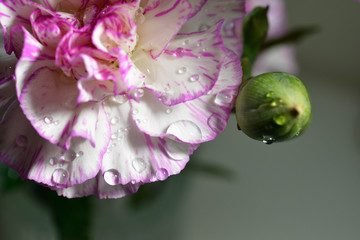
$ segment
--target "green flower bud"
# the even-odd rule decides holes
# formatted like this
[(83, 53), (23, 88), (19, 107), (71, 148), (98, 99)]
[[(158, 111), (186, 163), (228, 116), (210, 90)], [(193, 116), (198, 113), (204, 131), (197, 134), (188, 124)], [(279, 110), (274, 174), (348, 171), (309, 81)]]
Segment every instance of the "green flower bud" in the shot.
[(286, 73), (265, 73), (250, 79), (243, 84), (236, 100), (236, 115), (238, 126), (245, 134), (254, 139), (262, 141), (267, 144), (287, 140), (299, 135), (307, 128), (311, 120), (311, 107), (308, 94), (306, 89), (302, 82), (294, 76)]

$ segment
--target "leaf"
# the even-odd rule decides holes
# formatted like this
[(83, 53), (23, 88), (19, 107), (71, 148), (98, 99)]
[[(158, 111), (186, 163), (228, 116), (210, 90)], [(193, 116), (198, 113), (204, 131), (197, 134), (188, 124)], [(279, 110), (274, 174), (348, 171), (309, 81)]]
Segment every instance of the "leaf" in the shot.
[(284, 35), (277, 38), (266, 41), (262, 46), (261, 50), (264, 50), (277, 45), (281, 44), (290, 43), (294, 43), (298, 42), (303, 39), (307, 36), (315, 33), (319, 31), (319, 28), (316, 26), (307, 26), (305, 27), (300, 27), (292, 29), (292, 30)]
[(243, 80), (244, 82), (251, 77), (251, 70), (254, 62), (266, 38), (269, 25), (267, 17), (268, 7), (256, 7), (246, 16), (243, 22), (243, 44), (244, 42), (243, 54), (241, 58), (243, 70)]

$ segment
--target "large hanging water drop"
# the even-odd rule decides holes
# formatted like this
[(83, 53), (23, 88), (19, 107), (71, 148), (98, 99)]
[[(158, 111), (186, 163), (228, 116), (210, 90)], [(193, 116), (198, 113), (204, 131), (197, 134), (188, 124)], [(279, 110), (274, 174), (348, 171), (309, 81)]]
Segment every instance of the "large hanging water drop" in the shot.
[(163, 168), (161, 168), (156, 172), (156, 176), (158, 180), (162, 181), (166, 179), (167, 179), (167, 178), (169, 175), (167, 170)]
[(115, 169), (111, 169), (106, 171), (105, 172), (103, 175), (105, 182), (110, 185), (115, 186), (113, 185), (118, 185), (120, 182), (120, 173)]
[(57, 185), (65, 185), (67, 182), (69, 178), (69, 174), (67, 170), (59, 168), (54, 171), (52, 175), (52, 182)]
[(184, 142), (193, 143), (199, 142), (202, 138), (202, 134), (200, 129), (194, 122), (187, 120), (181, 120), (170, 124), (170, 125), (167, 130), (167, 134), (173, 135), (179, 139)]
[(190, 145), (185, 143), (178, 142), (167, 138), (166, 141), (166, 151), (169, 157), (175, 160), (183, 160), (188, 158), (189, 157), (190, 149)]
[(28, 143), (28, 139), (27, 137), (23, 135), (19, 135), (16, 139), (16, 145), (19, 147), (25, 147)]
[(216, 132), (221, 132), (225, 130), (227, 123), (227, 121), (218, 114), (214, 113), (215, 114), (212, 114), (208, 120), (208, 124), (211, 129)]
[(220, 92), (216, 95), (214, 102), (215, 100), (215, 103), (221, 106), (225, 106), (231, 104), (233, 99), (233, 97), (231, 93), (225, 90), (224, 90)]

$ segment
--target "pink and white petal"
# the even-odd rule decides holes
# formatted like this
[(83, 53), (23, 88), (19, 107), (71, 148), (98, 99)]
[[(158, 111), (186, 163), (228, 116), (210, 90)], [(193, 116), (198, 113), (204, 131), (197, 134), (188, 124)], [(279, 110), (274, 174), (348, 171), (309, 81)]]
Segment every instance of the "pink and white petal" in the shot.
[[(225, 61), (218, 80), (213, 88), (209, 93), (191, 101), (179, 104), (169, 107), (165, 105), (149, 92), (151, 91), (146, 91), (140, 102), (131, 101), (132, 107), (132, 111), (138, 113), (132, 116), (141, 131), (154, 137), (174, 137), (178, 140), (187, 143), (194, 144), (209, 141), (215, 138), (218, 133), (223, 131), (226, 127), (228, 118), (232, 108), (234, 100), (237, 95), (242, 75), (241, 66), (238, 57), (235, 53), (228, 51)], [(146, 120), (146, 124), (142, 123)]]
[(54, 144), (59, 144), (60, 140), (64, 138), (63, 133), (65, 129), (69, 128), (74, 117), (75, 111), (73, 110), (75, 101), (78, 94), (75, 83), (70, 81), (68, 84), (63, 84), (61, 78), (65, 77), (60, 72), (44, 67), (34, 72), (25, 86), (23, 91), (19, 98), (24, 113), (37, 131), (41, 136), (47, 139)]
[(120, 94), (124, 89), (132, 89), (144, 87), (145, 76), (135, 65), (126, 53), (122, 50), (120, 50), (118, 56), (118, 60), (119, 68), (118, 70), (120, 74), (117, 76), (119, 76), (114, 83), (114, 94)]
[(194, 16), (200, 11), (201, 11), (202, 8), (208, 0), (189, 0), (190, 3), (192, 7), (192, 11), (190, 15), (190, 18)]
[(48, 8), (54, 11), (73, 12), (75, 12), (81, 9), (84, 9), (89, 1), (87, 0), (42, 0), (43, 4)]
[[(55, 150), (49, 151), (48, 155), (44, 155), (44, 159), (48, 159), (53, 167), (52, 178), (52, 186), (56, 186), (58, 188), (66, 188), (74, 185), (81, 184), (90, 179), (95, 178), (98, 173), (101, 166), (102, 160), (108, 146), (110, 138), (110, 130), (107, 117), (102, 104), (99, 109), (96, 126), (96, 141), (95, 146), (85, 139), (78, 137), (73, 137), (68, 150), (64, 151), (62, 150), (58, 155)], [(34, 165), (33, 170), (41, 169), (41, 165), (39, 166)], [(30, 180), (32, 176), (30, 170), (29, 176)], [(33, 177), (37, 176), (35, 173)], [(33, 179), (37, 181), (37, 178)], [(38, 163), (41, 164), (40, 160)]]
[(236, 34), (236, 23), (241, 22), (245, 14), (245, 0), (237, 0), (215, 1), (211, 1), (209, 0), (195, 16), (185, 23), (183, 27), (180, 32), (184, 33), (201, 31), (205, 30), (214, 24), (221, 19), (223, 19), (224, 23), (222, 27), (222, 33), (224, 41), (225, 46), (240, 55), (242, 51), (242, 44), (240, 40)]
[(20, 96), (24, 86), (28, 81), (35, 71), (43, 67), (47, 67), (51, 68), (54, 67), (54, 52), (46, 48), (41, 44), (26, 30), (21, 26), (17, 26), (12, 29), (13, 35), (19, 36), (19, 39), (24, 39), (24, 42), (18, 44), (21, 46), (22, 52), (18, 62), (15, 70), (17, 95)]
[[(136, 126), (130, 115), (131, 109), (129, 102), (119, 104), (108, 102), (107, 109), (111, 125), (111, 140), (107, 153), (104, 157), (101, 169), (106, 182), (110, 185), (126, 184), (131, 183), (146, 183), (165, 179), (170, 175), (179, 173), (185, 166), (189, 159), (189, 155), (194, 151), (197, 145), (191, 145), (182, 143), (178, 143), (170, 139), (166, 141), (159, 138), (153, 138), (148, 135), (141, 132)], [(174, 158), (170, 158), (165, 149), (175, 149), (178, 157)], [(131, 114), (136, 116), (137, 112), (134, 108)], [(143, 120), (142, 124), (146, 124), (146, 120)]]
[(124, 185), (114, 185), (114, 186), (107, 184), (102, 175), (101, 174), (98, 178), (97, 193), (99, 199), (114, 199), (119, 198), (136, 193), (138, 190), (141, 184), (139, 183), (131, 184), (131, 183)]
[(69, 198), (78, 198), (97, 194), (98, 190), (97, 182), (98, 182), (97, 177), (95, 177), (88, 180), (81, 184), (74, 185), (74, 186), (66, 188), (57, 188), (56, 190), (59, 196), (63, 196)]
[(150, 51), (153, 58), (157, 58), (161, 54), (168, 44), (178, 32), (187, 20), (192, 9), (190, 4), (188, 0), (171, 0), (167, 1), (161, 1), (156, 7), (145, 12), (145, 22), (138, 26), (139, 40), (137, 44), (137, 48), (145, 50)]
[[(32, 127), (24, 115), (18, 103), (12, 106), (4, 122), (0, 124), (0, 155), (1, 161), (8, 165), (18, 172), (23, 179), (31, 179), (49, 186), (65, 187), (81, 183), (94, 176), (98, 173), (101, 160), (95, 150), (90, 143), (77, 144), (76, 146), (71, 146), (71, 150), (66, 151), (52, 144), (40, 137)], [(94, 157), (93, 161), (89, 161), (87, 157)], [(84, 151), (82, 155), (80, 151)], [(75, 145), (76, 141), (72, 142)]]
[[(14, 26), (21, 25), (30, 32), (31, 30), (31, 26), (29, 18), (32, 12), (37, 8), (39, 8), (45, 11), (47, 10), (44, 7), (38, 4), (28, 0), (2, 0), (0, 3), (0, 22), (4, 29), (5, 37), (5, 49), (8, 54), (15, 50), (12, 41), (10, 37), (11, 35), (11, 31)], [(18, 53), (20, 51), (17, 49)]]
[(218, 77), (223, 60), (225, 50), (220, 33), (221, 26), (220, 22), (205, 32), (179, 35), (171, 42), (163, 54), (155, 60), (148, 59), (155, 62), (149, 65), (154, 66), (149, 72), (155, 72), (156, 78), (145, 82), (147, 88), (152, 90), (155, 96), (159, 98), (165, 104), (170, 106), (197, 98), (208, 92), (214, 85)]

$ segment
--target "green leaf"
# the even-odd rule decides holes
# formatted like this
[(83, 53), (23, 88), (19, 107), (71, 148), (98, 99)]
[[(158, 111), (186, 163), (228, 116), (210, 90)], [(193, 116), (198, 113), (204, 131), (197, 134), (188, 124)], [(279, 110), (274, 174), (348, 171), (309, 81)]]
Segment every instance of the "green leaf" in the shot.
[(243, 41), (244, 45), (243, 50), (243, 54), (241, 58), (243, 70), (243, 81), (248, 80), (251, 76), (251, 70), (254, 62), (266, 38), (269, 25), (267, 17), (268, 7), (256, 7), (246, 16), (243, 22)]
[(266, 41), (262, 46), (262, 50), (264, 50), (277, 45), (281, 44), (290, 43), (294, 43), (298, 42), (303, 39), (307, 36), (315, 33), (319, 31), (319, 28), (316, 26), (307, 26), (305, 27), (300, 27), (292, 29), (292, 30), (284, 35), (277, 38)]

